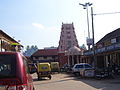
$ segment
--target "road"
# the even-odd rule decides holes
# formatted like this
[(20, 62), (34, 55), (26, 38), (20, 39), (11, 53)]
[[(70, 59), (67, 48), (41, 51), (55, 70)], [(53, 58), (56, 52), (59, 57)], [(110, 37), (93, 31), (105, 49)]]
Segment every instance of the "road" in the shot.
[(33, 76), (33, 80), (34, 82), (33, 81), (35, 88), (35, 90), (120, 90), (120, 78), (118, 79), (108, 79), (98, 80), (91, 78), (84, 78), (76, 77), (70, 74), (71, 75), (63, 73), (61, 74), (52, 74), (52, 79), (50, 80), (46, 78), (38, 81), (37, 78), (36, 74), (32, 75)]

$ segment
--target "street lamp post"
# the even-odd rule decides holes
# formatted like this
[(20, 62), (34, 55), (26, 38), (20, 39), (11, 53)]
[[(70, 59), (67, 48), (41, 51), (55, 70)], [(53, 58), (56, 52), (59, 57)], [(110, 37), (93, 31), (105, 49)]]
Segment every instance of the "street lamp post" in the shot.
[[(93, 4), (91, 3), (87, 2), (89, 3), (82, 4), (80, 3), (78, 4), (83, 6), (83, 9), (86, 9), (87, 15), (87, 19), (88, 31), (88, 39), (90, 39), (90, 35), (89, 24), (89, 19), (88, 10), (88, 6), (91, 6)], [(88, 45), (88, 49), (90, 50), (90, 45)]]
[[(93, 48), (92, 46), (93, 50), (93, 62), (95, 69), (97, 65), (97, 62), (95, 52), (95, 44), (94, 31), (94, 27), (93, 14), (94, 16), (93, 11), (93, 7), (91, 7), (91, 13), (92, 27), (92, 44)], [(80, 6), (81, 4), (84, 8), (85, 9), (86, 9), (87, 13), (87, 17), (88, 31), (88, 39), (90, 39), (90, 35), (89, 26), (89, 21), (88, 10), (88, 6), (91, 6), (92, 4), (93, 3), (88, 3), (90, 2), (83, 4), (79, 3)], [(90, 49), (90, 45), (88, 45), (89, 51)]]

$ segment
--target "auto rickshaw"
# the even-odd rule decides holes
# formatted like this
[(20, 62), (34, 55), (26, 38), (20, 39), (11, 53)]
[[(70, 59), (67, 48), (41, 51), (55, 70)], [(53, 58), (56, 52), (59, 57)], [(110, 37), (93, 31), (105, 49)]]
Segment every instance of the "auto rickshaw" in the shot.
[(51, 72), (60, 72), (59, 62), (51, 62)]
[(38, 63), (37, 66), (37, 70), (38, 80), (42, 78), (43, 77), (49, 77), (47, 78), (51, 79), (51, 68), (49, 63)]

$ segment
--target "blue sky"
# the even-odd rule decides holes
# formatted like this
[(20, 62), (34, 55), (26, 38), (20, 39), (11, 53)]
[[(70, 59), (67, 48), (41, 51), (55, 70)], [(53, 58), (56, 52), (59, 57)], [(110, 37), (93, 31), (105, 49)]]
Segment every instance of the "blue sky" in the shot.
[[(94, 11), (95, 14), (100, 13), (119, 12), (120, 12), (119, 0), (0, 0), (0, 29), (2, 30), (10, 36), (15, 38), (15, 40), (21, 40), (21, 44), (25, 47), (28, 45), (37, 45), (39, 49), (46, 47), (54, 46), (57, 47), (59, 43), (61, 28), (62, 22), (65, 23), (74, 23), (75, 30), (79, 44), (80, 45), (86, 43), (87, 31), (87, 23), (86, 10), (84, 10), (82, 6), (79, 5), (79, 3), (83, 3), (89, 2), (93, 3), (93, 7)], [(119, 13), (117, 14), (97, 15), (94, 18), (95, 38), (95, 43), (99, 40), (105, 35), (110, 32), (118, 28), (120, 28), (120, 15)], [(89, 14), (90, 22), (90, 32), (91, 30), (91, 18)], [(89, 7), (89, 11), (90, 13), (90, 9)]]

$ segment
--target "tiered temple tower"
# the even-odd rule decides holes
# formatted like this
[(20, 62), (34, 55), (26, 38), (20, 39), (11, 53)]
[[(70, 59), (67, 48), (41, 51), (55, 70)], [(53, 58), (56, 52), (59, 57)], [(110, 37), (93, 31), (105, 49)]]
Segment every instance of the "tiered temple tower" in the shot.
[(79, 47), (78, 43), (74, 29), (75, 29), (73, 23), (71, 24), (64, 24), (62, 23), (61, 33), (60, 38), (58, 50), (59, 50), (59, 54), (61, 51), (61, 53), (66, 51), (70, 49), (71, 47), (75, 46)]
[(59, 42), (58, 51), (59, 55), (59, 59), (61, 66), (67, 63), (67, 57), (65, 57), (65, 52), (66, 52), (71, 48), (75, 46), (79, 48), (78, 42), (76, 37), (75, 30), (73, 23), (69, 24), (63, 24), (62, 22), (61, 33)]

